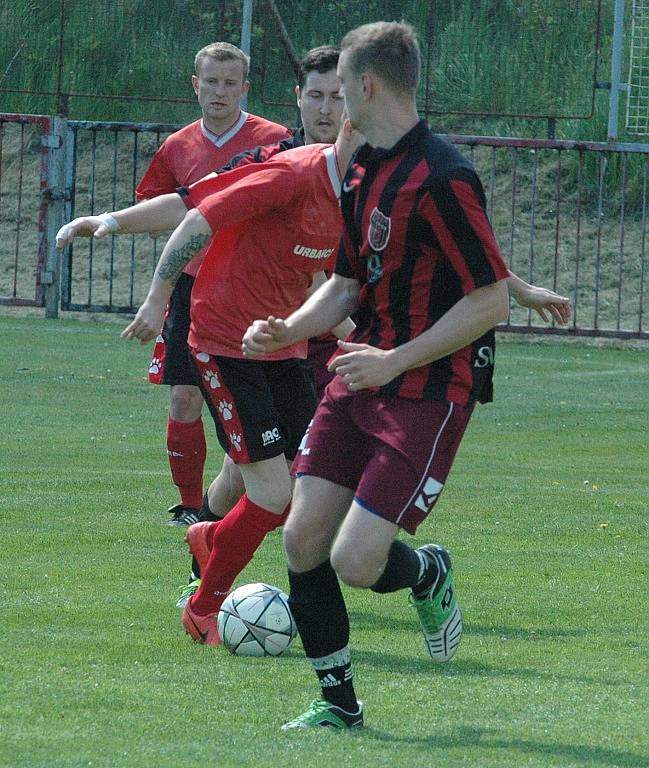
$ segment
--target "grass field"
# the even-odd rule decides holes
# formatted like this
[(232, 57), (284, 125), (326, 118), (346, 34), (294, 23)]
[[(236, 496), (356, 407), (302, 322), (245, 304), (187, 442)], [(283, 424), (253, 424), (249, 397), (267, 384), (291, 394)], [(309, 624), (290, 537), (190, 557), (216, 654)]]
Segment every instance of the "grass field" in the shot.
[[(366, 728), (356, 733), (281, 733), (281, 722), (303, 710), (318, 691), (298, 640), (285, 658), (239, 660), (221, 649), (194, 645), (183, 632), (174, 599), (189, 570), (180, 531), (163, 526), (166, 507), (174, 502), (163, 443), (167, 391), (146, 384), (147, 350), (120, 342), (116, 323), (1, 317), (0, 438), (2, 549), (0, 671), (0, 767), (5, 768), (184, 768), (299, 765), (396, 767), (517, 766), (649, 766), (649, 457), (647, 349), (625, 350), (556, 343), (504, 343), (499, 347), (496, 403), (479, 409), (459, 453), (445, 496), (414, 541), (442, 540), (453, 552), (466, 625), (464, 640), (456, 658), (443, 668), (431, 665), (404, 593), (380, 597), (348, 589), (357, 690), (366, 707)], [(286, 588), (280, 535), (270, 536), (238, 583), (262, 579)], [(212, 439), (208, 469), (215, 472), (221, 460)]]

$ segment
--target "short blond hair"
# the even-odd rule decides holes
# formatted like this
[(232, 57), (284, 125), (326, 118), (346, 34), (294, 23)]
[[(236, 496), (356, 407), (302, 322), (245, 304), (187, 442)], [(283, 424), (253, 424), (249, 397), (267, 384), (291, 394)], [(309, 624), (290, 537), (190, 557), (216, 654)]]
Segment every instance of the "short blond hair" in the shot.
[(194, 72), (198, 76), (202, 62), (206, 58), (211, 58), (217, 61), (241, 61), (243, 68), (243, 81), (247, 80), (250, 63), (250, 57), (237, 47), (227, 42), (216, 42), (206, 46), (199, 50), (195, 57), (194, 64)]
[(405, 23), (391, 22), (376, 22), (357, 27), (346, 34), (341, 42), (341, 50), (349, 53), (349, 67), (356, 76), (367, 70), (376, 75), (395, 93), (406, 92), (410, 95), (414, 95), (418, 86), (421, 68), (421, 58), (417, 34), (413, 27)]

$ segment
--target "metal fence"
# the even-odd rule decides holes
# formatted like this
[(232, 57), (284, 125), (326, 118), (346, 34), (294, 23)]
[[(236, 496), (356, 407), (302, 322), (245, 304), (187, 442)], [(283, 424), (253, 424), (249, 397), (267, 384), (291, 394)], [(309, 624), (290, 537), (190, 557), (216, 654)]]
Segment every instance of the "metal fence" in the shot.
[[(120, 209), (134, 204), (136, 186), (157, 147), (167, 134), (179, 127), (165, 124), (145, 124), (69, 121), (66, 126), (65, 195), (64, 220), (69, 220), (76, 215)], [(114, 237), (105, 241), (79, 240), (65, 250), (61, 264), (61, 309), (96, 312), (133, 312), (145, 297), (165, 236), (153, 240), (146, 235)]]
[[(497, 138), (453, 135), (449, 137), (471, 157), (485, 185), (490, 217), (505, 258), (514, 271), (528, 281), (549, 286), (572, 297), (574, 309), (569, 329), (547, 326), (533, 313), (514, 307), (505, 330), (630, 338), (649, 338), (647, 283), (647, 238), (649, 145), (642, 145)], [(79, 240), (60, 255), (54, 250), (53, 237), (60, 223), (78, 214), (118, 209), (134, 203), (134, 189), (157, 145), (174, 126), (163, 124), (102, 123), (0, 115), (0, 300), (3, 304), (43, 306), (52, 317), (59, 309), (95, 312), (133, 312), (144, 299), (162, 243), (143, 236), (112, 238), (103, 241)]]
[(51, 118), (43, 116), (0, 115), (0, 255), (0, 303), (21, 306), (43, 306), (48, 277), (44, 272), (46, 257), (46, 227), (48, 202), (51, 190), (48, 184), (49, 157), (48, 146), (51, 142)]

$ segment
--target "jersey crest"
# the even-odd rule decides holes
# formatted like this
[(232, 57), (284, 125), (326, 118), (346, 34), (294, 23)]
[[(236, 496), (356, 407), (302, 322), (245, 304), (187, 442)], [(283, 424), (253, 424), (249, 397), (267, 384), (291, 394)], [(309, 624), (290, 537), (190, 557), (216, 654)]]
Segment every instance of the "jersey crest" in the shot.
[(372, 211), (370, 215), (368, 231), (368, 242), (373, 251), (381, 251), (385, 249), (389, 240), (391, 229), (391, 219), (382, 213), (376, 206)]

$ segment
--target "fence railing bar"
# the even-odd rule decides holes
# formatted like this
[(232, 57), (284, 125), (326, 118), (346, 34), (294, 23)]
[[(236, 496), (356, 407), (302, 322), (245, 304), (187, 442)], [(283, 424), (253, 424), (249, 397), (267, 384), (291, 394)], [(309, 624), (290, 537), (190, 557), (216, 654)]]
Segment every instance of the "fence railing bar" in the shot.
[(582, 194), (583, 172), (585, 160), (584, 150), (579, 150), (578, 156), (577, 177), (576, 212), (576, 227), (575, 260), (574, 285), (573, 296), (572, 327), (576, 328), (578, 323), (580, 274), (581, 258), (581, 227), (582, 205)]
[(617, 314), (616, 327), (619, 331), (621, 324), (622, 295), (623, 287), (624, 250), (625, 244), (625, 219), (627, 188), (627, 167), (628, 155), (624, 154), (622, 160), (621, 198), (620, 205), (619, 247), (618, 264), (618, 280), (617, 303)]
[[(531, 149), (533, 160), (531, 196), (530, 229), (529, 267), (528, 274), (528, 279), (531, 284), (534, 284), (535, 255), (536, 217), (537, 189), (538, 167), (538, 153)], [(528, 308), (527, 317), (527, 325), (532, 325), (532, 310)]]
[(646, 263), (646, 243), (647, 221), (647, 182), (649, 163), (649, 156), (645, 156), (643, 166), (642, 201), (641, 240), (640, 263), (639, 307), (638, 318), (638, 332), (642, 332), (643, 328), (644, 312), (645, 271)]
[(22, 224), (23, 176), (24, 168), (24, 150), (25, 124), (21, 124), (20, 129), (19, 171), (17, 195), (16, 236), (15, 244), (14, 263), (13, 268), (14, 272), (13, 277), (13, 287), (12, 296), (15, 298), (18, 294), (17, 288), (18, 268), (20, 244), (20, 239)]
[(515, 228), (516, 214), (517, 192), (517, 163), (518, 157), (517, 150), (515, 147), (511, 153), (511, 204), (510, 211), (511, 215), (510, 220), (510, 268), (514, 272), (515, 254)]
[(600, 142), (546, 139), (535, 139), (455, 134), (445, 134), (445, 138), (452, 143), (467, 146), (474, 144), (487, 147), (528, 149), (530, 148), (556, 150), (584, 150), (606, 154), (612, 152), (620, 153), (624, 152), (645, 154), (649, 152), (649, 143)]
[(626, 340), (643, 339), (649, 339), (649, 331), (644, 331), (638, 332), (631, 330), (621, 330), (586, 328), (565, 328), (557, 326), (536, 326), (532, 327), (525, 325), (505, 325), (496, 326), (496, 330), (500, 332), (541, 335), (551, 335), (563, 337), (582, 338), (582, 337), (597, 338), (605, 338)]
[(559, 260), (560, 244), (561, 210), (562, 196), (561, 198), (562, 187), (561, 183), (562, 173), (562, 151), (557, 151), (557, 162), (555, 186), (555, 238), (554, 253), (553, 276), (553, 290), (557, 290), (558, 284), (557, 279)]
[(495, 189), (496, 154), (496, 149), (492, 147), (491, 154), (490, 181), (489, 182), (490, 189), (488, 209), (488, 214), (490, 219), (494, 218), (493, 217), (493, 208)]
[[(90, 209), (93, 214), (97, 212), (95, 211), (96, 189), (96, 165), (97, 133), (95, 129), (91, 129), (91, 134), (92, 138), (91, 145), (91, 157), (90, 204)], [(92, 294), (94, 263), (94, 238), (90, 237), (89, 242), (88, 289), (88, 305), (92, 304)]]
[(599, 172), (598, 200), (597, 211), (597, 239), (596, 252), (594, 296), (594, 307), (593, 328), (598, 329), (599, 296), (601, 275), (600, 273), (601, 259), (603, 214), (604, 185), (607, 162), (607, 155), (600, 155)]
[(5, 125), (4, 121), (0, 121), (0, 214), (2, 210), (2, 193), (3, 171), (3, 158), (4, 136), (4, 129)]
[[(116, 196), (117, 190), (117, 162), (118, 132), (113, 130), (113, 153), (112, 176), (112, 210), (116, 210), (117, 206), (117, 200)], [(109, 272), (109, 305), (113, 305), (114, 275), (115, 251), (115, 239), (112, 235), (111, 238)]]
[[(138, 178), (137, 173), (138, 134), (136, 132), (133, 136), (132, 166), (131, 183), (132, 191), (130, 201), (132, 206), (135, 202), (135, 190)], [(135, 267), (135, 238), (131, 235), (130, 254), (130, 274), (129, 278), (130, 282), (129, 289), (129, 302), (133, 307), (134, 303)]]

